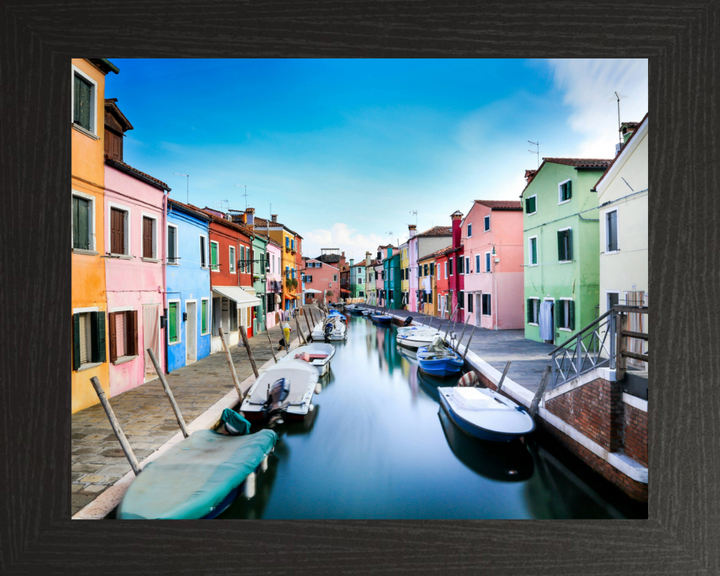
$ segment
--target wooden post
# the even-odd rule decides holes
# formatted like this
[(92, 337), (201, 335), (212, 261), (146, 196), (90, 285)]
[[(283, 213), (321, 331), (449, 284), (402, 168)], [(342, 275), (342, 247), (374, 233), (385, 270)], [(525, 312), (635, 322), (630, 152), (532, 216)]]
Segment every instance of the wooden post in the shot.
[(467, 344), (463, 355), (463, 360), (465, 360), (465, 358), (469, 349), (470, 344), (474, 335), (477, 325), (474, 325), (472, 330)]
[(303, 332), (300, 326), (297, 316), (295, 318), (296, 323), (296, 327), (298, 331), (300, 340), (303, 344), (307, 345), (307, 340), (306, 340)]
[(500, 392), (505, 378), (511, 364), (511, 361), (508, 361), (505, 367), (500, 380), (497, 386), (497, 388), (496, 392), (498, 393)]
[(615, 363), (616, 379), (617, 381), (621, 381), (624, 379), (626, 370), (626, 357), (622, 354), (627, 351), (627, 345), (628, 339), (623, 333), (627, 328), (627, 321), (628, 317), (627, 313), (619, 312), (616, 316), (616, 359)]
[(249, 360), (251, 364), (254, 374), (256, 378), (260, 375), (251, 349), (245, 328), (243, 326), (239, 326), (239, 332), (242, 338), (244, 346), (245, 346)]
[(461, 334), (460, 338), (457, 345), (459, 350), (459, 345), (461, 344), (464, 337), (465, 332), (467, 327), (467, 322), (464, 322), (463, 330)]
[(453, 311), (451, 316), (449, 317), (448, 326), (446, 330), (446, 333), (444, 338), (446, 339), (450, 330), (450, 326), (453, 322), (452, 320), (455, 316), (455, 314), (457, 310), (457, 304), (455, 308)]
[(309, 338), (312, 338), (312, 332), (313, 328), (310, 323), (310, 321), (308, 318), (309, 314), (303, 314), (304, 317), (306, 321), (306, 325), (308, 326), (309, 332)]
[(228, 363), (230, 367), (231, 374), (233, 381), (233, 383), (239, 396), (240, 403), (244, 398), (239, 382), (234, 366), (229, 349), (227, 344), (222, 326), (219, 326), (219, 332)]
[(540, 384), (538, 389), (532, 401), (530, 409), (530, 415), (534, 418), (536, 413), (539, 406), (540, 401), (543, 395), (548, 382), (550, 378), (551, 370), (551, 366), (546, 366), (544, 370), (542, 375)]
[(266, 332), (270, 347), (270, 349), (274, 362), (277, 363), (277, 359), (274, 353), (274, 346), (270, 337), (269, 332), (269, 328)]
[(160, 381), (169, 400), (176, 417), (178, 423), (185, 438), (189, 436), (186, 424), (172, 392), (159, 365), (154, 353), (152, 349), (148, 347), (147, 351), (159, 377)]
[(91, 382), (107, 415), (114, 432), (136, 476), (140, 473), (141, 469), (132, 449), (118, 422), (106, 396), (97, 377), (93, 376)]

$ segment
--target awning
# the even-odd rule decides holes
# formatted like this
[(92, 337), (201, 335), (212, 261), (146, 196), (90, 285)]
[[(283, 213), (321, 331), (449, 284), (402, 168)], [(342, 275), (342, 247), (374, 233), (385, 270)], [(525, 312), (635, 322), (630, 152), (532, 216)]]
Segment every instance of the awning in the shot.
[(286, 294), (285, 297), (286, 300), (296, 300), (297, 298), (297, 296), (293, 294)]
[(340, 289), (340, 292), (343, 293), (349, 294), (351, 292), (348, 290), (344, 289)]
[(318, 294), (322, 293), (321, 291), (314, 289), (310, 288), (303, 291), (305, 293)]
[(240, 308), (254, 307), (259, 305), (262, 303), (259, 299), (245, 291), (242, 288), (234, 286), (216, 286), (212, 288), (214, 293), (234, 301)]

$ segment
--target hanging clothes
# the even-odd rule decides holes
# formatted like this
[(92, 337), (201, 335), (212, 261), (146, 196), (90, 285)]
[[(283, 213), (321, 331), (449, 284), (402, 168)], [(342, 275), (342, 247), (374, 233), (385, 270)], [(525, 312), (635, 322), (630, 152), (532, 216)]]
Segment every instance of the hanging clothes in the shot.
[(554, 341), (554, 329), (552, 312), (553, 310), (553, 301), (543, 301), (540, 306), (539, 317), (539, 323), (540, 339), (547, 341)]

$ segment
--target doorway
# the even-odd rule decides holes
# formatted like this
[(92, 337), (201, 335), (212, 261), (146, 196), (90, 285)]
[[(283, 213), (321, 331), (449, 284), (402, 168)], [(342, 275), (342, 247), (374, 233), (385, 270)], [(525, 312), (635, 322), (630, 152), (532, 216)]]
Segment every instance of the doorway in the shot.
[(539, 331), (540, 339), (544, 342), (554, 344), (555, 340), (554, 306), (554, 299), (546, 299), (540, 304), (539, 319)]
[(143, 304), (143, 344), (144, 372), (144, 382), (157, 378), (157, 373), (147, 351), (148, 347), (152, 349), (158, 363), (161, 363), (160, 346), (160, 331), (159, 320), (160, 304)]
[(186, 365), (193, 363), (197, 360), (197, 301), (186, 301), (186, 312), (187, 316), (186, 333)]

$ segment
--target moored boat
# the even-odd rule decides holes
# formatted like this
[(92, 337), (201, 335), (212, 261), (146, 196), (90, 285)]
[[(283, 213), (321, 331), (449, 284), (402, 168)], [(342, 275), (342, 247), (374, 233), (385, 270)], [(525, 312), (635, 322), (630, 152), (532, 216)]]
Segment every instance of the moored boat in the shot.
[(417, 348), (426, 347), (431, 345), (434, 337), (439, 334), (437, 330), (432, 328), (424, 328), (426, 329), (409, 330), (401, 333), (399, 328), (396, 338), (397, 343), (405, 347), (419, 349)]
[(417, 352), (417, 356), (420, 369), (427, 373), (437, 376), (447, 376), (459, 373), (464, 365), (464, 361), (460, 355), (446, 345), (442, 337), (438, 333), (433, 337), (430, 345), (419, 348)]
[(289, 362), (294, 359), (302, 360), (313, 366), (318, 370), (318, 373), (321, 377), (329, 371), (331, 361), (336, 351), (335, 347), (329, 344), (323, 343), (312, 343), (305, 346), (299, 347), (290, 351), (286, 356), (279, 360), (279, 363)]
[(313, 329), (311, 333), (312, 339), (317, 342), (341, 341), (347, 339), (347, 333), (346, 318), (342, 315), (338, 313), (334, 314), (331, 312), (325, 319), (317, 324)]
[[(281, 412), (289, 418), (303, 418), (313, 409), (312, 400), (315, 388), (319, 378), (318, 370), (303, 360), (292, 359), (277, 363), (261, 373), (248, 391), (242, 403), (240, 410), (249, 419), (266, 417), (269, 411)], [(274, 388), (283, 378), (287, 387), (287, 396), (282, 402), (282, 406), (272, 406)]]
[(387, 324), (391, 323), (394, 317), (392, 315), (379, 313), (374, 313), (370, 315), (371, 320), (379, 324)]

